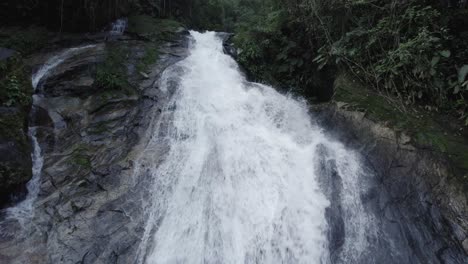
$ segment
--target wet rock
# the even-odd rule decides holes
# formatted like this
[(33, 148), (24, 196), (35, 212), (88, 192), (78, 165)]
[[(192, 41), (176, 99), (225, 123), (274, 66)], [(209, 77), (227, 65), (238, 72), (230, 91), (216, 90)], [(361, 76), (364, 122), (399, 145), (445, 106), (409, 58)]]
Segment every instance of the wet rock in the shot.
[[(461, 192), (458, 184), (454, 179), (453, 171), (450, 165), (442, 155), (412, 146), (412, 141), (407, 135), (393, 131), (384, 125), (369, 120), (360, 112), (347, 110), (344, 104), (331, 104), (316, 105), (313, 109), (321, 124), (335, 137), (346, 143), (348, 147), (355, 149), (362, 154), (365, 165), (375, 177), (368, 179), (369, 192), (364, 194), (361, 198), (369, 211), (376, 216), (375, 221), (379, 222), (381, 240), (374, 242), (374, 261), (381, 263), (389, 263), (385, 256), (391, 252), (401, 256), (403, 260), (413, 263), (463, 263), (468, 254), (465, 240), (468, 235), (468, 206), (465, 192)], [(387, 246), (384, 237), (394, 237), (397, 242)]]
[[(101, 89), (97, 86), (94, 76), (97, 64), (103, 62), (106, 46), (102, 44), (68, 59), (42, 81), (42, 95), (35, 98), (34, 124), (39, 126), (38, 138), (44, 153), (44, 162), (39, 197), (35, 204), (34, 227), (23, 234), (19, 226), (10, 225), (8, 229), (15, 234), (4, 239), (0, 235), (0, 262), (14, 263), (133, 263), (138, 253), (138, 246), (144, 230), (143, 197), (148, 197), (149, 178), (145, 173), (135, 174), (132, 163), (139, 148), (149, 140), (145, 131), (160, 114), (157, 110), (163, 108), (169, 97), (167, 93), (154, 88), (165, 69), (183, 58), (187, 54), (185, 37), (173, 39), (160, 48), (168, 53), (162, 53), (156, 64), (148, 70), (148, 78), (142, 78), (138, 71), (127, 72), (131, 90)], [(136, 64), (140, 58), (139, 51), (144, 48), (145, 42), (120, 40), (112, 45), (121, 45), (129, 51), (125, 64)], [(30, 60), (30, 64), (38, 66), (56, 53), (40, 54)], [(162, 157), (155, 156), (154, 162), (162, 162)], [(0, 219), (0, 230), (6, 225)], [(28, 254), (23, 253), (22, 248), (28, 248)]]
[(330, 257), (333, 263), (337, 263), (341, 251), (345, 241), (345, 225), (343, 217), (343, 211), (341, 202), (342, 196), (342, 180), (337, 170), (336, 164), (336, 160), (330, 160), (328, 150), (322, 145), (318, 146), (320, 159), (318, 163), (318, 170), (317, 174), (322, 176), (319, 180), (327, 198), (330, 201), (331, 205), (326, 209), (325, 216), (330, 226), (328, 234)]
[(221, 32), (216, 34), (223, 40), (223, 52), (235, 59), (237, 59), (238, 55), (238, 52), (232, 40), (232, 39), (234, 36), (234, 34)]

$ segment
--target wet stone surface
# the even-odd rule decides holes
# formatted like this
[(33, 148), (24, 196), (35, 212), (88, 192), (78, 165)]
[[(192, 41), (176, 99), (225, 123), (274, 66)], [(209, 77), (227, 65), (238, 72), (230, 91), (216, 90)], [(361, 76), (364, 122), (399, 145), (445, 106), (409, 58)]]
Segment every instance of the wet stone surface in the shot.
[[(0, 215), (0, 263), (131, 263), (135, 258), (143, 229), (142, 197), (147, 193), (148, 178), (134, 172), (134, 161), (137, 157), (138, 150), (147, 140), (146, 130), (159, 114), (158, 110), (166, 104), (167, 96), (155, 86), (164, 70), (186, 56), (186, 36), (182, 35), (170, 43), (162, 43), (160, 49), (165, 51), (149, 69), (147, 79), (135, 71), (129, 71), (127, 77), (134, 91), (104, 90), (97, 85), (95, 77), (96, 67), (103, 62), (109, 43), (98, 43), (93, 47), (66, 60), (50, 72), (40, 83), (39, 94), (35, 102), (36, 114), (34, 124), (38, 126), (38, 139), (43, 151), (44, 163), (41, 177), (39, 197), (34, 204), (34, 214), (26, 226), (21, 226), (16, 219), (10, 219), (4, 214)], [(141, 41), (123, 40), (112, 44), (129, 50), (126, 62), (130, 65), (137, 62), (144, 53), (145, 42)], [(60, 52), (53, 52), (49, 54), (38, 54), (37, 59), (31, 58), (32, 67), (38, 68), (40, 64)]]

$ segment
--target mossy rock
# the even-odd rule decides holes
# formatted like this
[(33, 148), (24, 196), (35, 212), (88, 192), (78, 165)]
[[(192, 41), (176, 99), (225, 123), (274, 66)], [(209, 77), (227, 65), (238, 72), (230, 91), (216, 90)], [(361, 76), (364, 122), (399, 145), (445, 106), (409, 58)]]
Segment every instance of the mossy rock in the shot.
[(116, 90), (128, 91), (131, 90), (130, 84), (128, 83), (127, 76), (128, 78), (125, 64), (128, 53), (127, 47), (121, 45), (115, 44), (109, 44), (107, 50), (106, 56), (104, 62), (99, 64), (97, 67), (95, 79), (96, 79), (96, 85), (100, 88), (107, 91)]
[(83, 143), (80, 143), (75, 146), (73, 151), (71, 155), (68, 160), (70, 164), (75, 166), (78, 168), (87, 170), (91, 170), (92, 166), (92, 164), (91, 160), (92, 156), (91, 153), (93, 152), (92, 147), (88, 145)]
[(349, 110), (360, 111), (365, 113), (366, 117), (376, 122), (383, 123), (387, 126), (398, 132), (403, 132), (410, 136), (413, 145), (421, 149), (440, 154), (450, 160), (457, 175), (459, 182), (467, 188), (468, 184), (468, 140), (467, 133), (464, 134), (460, 131), (467, 131), (468, 129), (461, 124), (453, 126), (457, 122), (454, 118), (450, 116), (432, 112), (416, 107), (402, 105), (395, 99), (388, 96), (384, 96), (368, 88), (363, 85), (349, 74), (340, 73), (335, 83), (335, 91), (334, 100), (341, 103)]
[(139, 61), (136, 67), (139, 72), (144, 72), (148, 71), (150, 66), (156, 63), (159, 57), (159, 45), (155, 43), (148, 43), (144, 45), (144, 54), (142, 58)]

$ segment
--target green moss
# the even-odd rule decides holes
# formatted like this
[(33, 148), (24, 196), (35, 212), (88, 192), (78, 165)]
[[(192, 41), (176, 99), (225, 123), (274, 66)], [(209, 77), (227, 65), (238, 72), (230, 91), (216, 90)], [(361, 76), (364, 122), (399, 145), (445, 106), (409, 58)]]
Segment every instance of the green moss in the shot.
[(347, 109), (365, 112), (368, 118), (377, 122), (384, 123), (395, 130), (404, 132), (412, 138), (414, 145), (423, 148), (436, 152), (445, 154), (452, 162), (463, 178), (468, 174), (468, 139), (460, 133), (460, 129), (465, 129), (462, 125), (453, 127), (452, 117), (412, 107), (404, 106), (367, 88), (348, 74), (340, 74), (335, 83), (335, 96), (333, 100), (346, 103)]
[(92, 127), (90, 128), (88, 132), (91, 134), (98, 135), (105, 133), (109, 131), (109, 125), (114, 121), (103, 121), (96, 124)]
[(159, 55), (158, 45), (154, 43), (148, 43), (146, 44), (145, 45), (145, 52), (144, 56), (140, 60), (138, 64), (137, 65), (137, 70), (141, 72), (146, 72), (151, 65), (157, 62)]
[(119, 45), (114, 44), (110, 44), (105, 61), (97, 66), (96, 77), (96, 84), (104, 90), (118, 90), (127, 91), (131, 90), (131, 87), (127, 80), (127, 73), (125, 63), (127, 57), (128, 49)]
[(90, 147), (85, 144), (78, 144), (75, 148), (70, 158), (70, 162), (73, 164), (86, 169), (90, 169), (92, 168), (91, 159), (91, 155), (89, 154), (91, 151)]
[(91, 162), (89, 158), (90, 157), (84, 156), (75, 156), (74, 159), (75, 164), (88, 168), (92, 167), (91, 166)]

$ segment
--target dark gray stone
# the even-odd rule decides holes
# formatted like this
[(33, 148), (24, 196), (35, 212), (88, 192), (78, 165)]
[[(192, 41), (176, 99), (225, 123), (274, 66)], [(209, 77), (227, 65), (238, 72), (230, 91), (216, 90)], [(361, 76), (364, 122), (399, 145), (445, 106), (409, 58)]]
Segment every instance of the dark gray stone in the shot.
[[(8, 236), (0, 235), (0, 263), (134, 263), (144, 226), (143, 197), (149, 197), (147, 186), (151, 183), (146, 173), (133, 174), (134, 149), (142, 146), (148, 139), (145, 131), (159, 116), (170, 95), (154, 88), (164, 70), (186, 56), (186, 37), (181, 36), (174, 41), (164, 44), (161, 48), (164, 52), (148, 73), (148, 78), (143, 78), (137, 71), (129, 72), (128, 80), (136, 90), (129, 94), (123, 91), (101, 92), (95, 85), (93, 72), (102, 60), (106, 47), (102, 43), (84, 53), (74, 56), (62, 64), (41, 82), (43, 97), (36, 101), (33, 123), (39, 127), (38, 138), (44, 152), (44, 163), (39, 197), (34, 206), (35, 210), (32, 228), (21, 229), (16, 221), (5, 222), (0, 218), (0, 230), (7, 230), (15, 235)], [(126, 59), (129, 64), (135, 63), (140, 50), (144, 50), (145, 42), (121, 40), (113, 44), (127, 47), (131, 51)], [(37, 58), (32, 58), (30, 64), (38, 65), (57, 53), (39, 54)]]
[[(313, 115), (329, 134), (345, 143), (348, 147), (359, 151), (370, 174), (375, 176), (369, 178), (365, 183), (368, 187), (367, 192), (362, 195), (361, 199), (367, 210), (374, 216), (378, 226), (379, 237), (372, 244), (369, 255), (364, 257), (360, 263), (463, 263), (468, 259), (465, 240), (468, 234), (468, 208), (466, 194), (460, 191), (456, 182), (451, 181), (453, 175), (449, 165), (442, 156), (424, 149), (419, 149), (409, 144), (410, 139), (402, 133), (397, 133), (381, 124), (372, 121), (364, 117), (363, 113), (345, 110), (339, 104), (332, 103), (313, 106)], [(331, 222), (331, 234), (341, 233), (341, 229), (334, 218)], [(332, 250), (339, 250), (339, 244), (331, 243)], [(332, 202), (338, 198), (331, 198), (332, 204), (330, 211), (336, 210)], [(335, 263), (347, 263), (337, 259)]]

